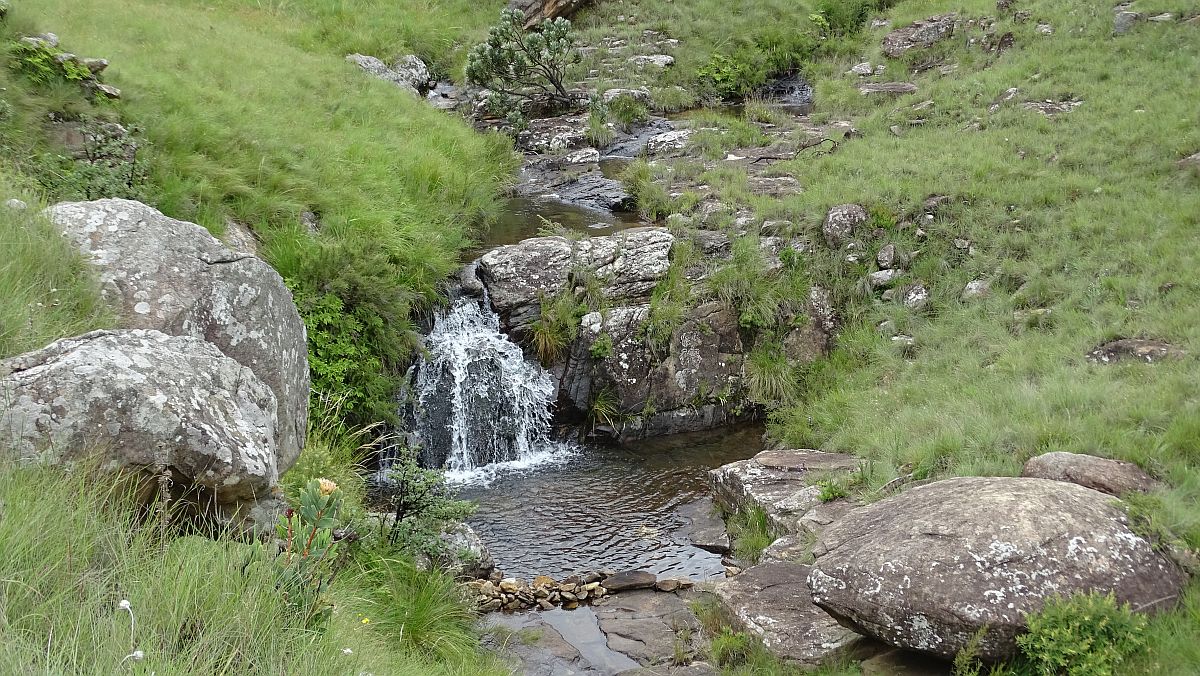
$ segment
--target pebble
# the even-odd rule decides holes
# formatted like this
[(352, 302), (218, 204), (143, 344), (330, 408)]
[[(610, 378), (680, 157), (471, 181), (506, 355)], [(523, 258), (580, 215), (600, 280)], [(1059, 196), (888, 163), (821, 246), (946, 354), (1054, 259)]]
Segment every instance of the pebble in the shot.
[(13, 198), (5, 201), (5, 206), (10, 209), (16, 211), (23, 211), (27, 209), (28, 205), (20, 199)]

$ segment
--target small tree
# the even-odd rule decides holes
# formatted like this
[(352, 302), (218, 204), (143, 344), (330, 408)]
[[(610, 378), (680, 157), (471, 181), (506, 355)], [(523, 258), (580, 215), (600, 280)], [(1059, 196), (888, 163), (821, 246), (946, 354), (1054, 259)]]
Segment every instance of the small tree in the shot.
[(473, 512), (474, 507), (470, 502), (457, 500), (442, 471), (420, 467), (416, 449), (402, 446), (395, 449), (396, 455), (389, 470), (386, 502), (395, 516), (387, 536), (390, 543), (406, 549), (433, 554), (439, 553), (443, 546), (439, 537), (448, 524), (464, 520)]
[(548, 103), (557, 107), (568, 107), (576, 103), (564, 85), (567, 68), (579, 61), (570, 22), (562, 18), (543, 21), (540, 27), (527, 33), (524, 29), (524, 14), (517, 10), (502, 10), (500, 23), (490, 29), (487, 40), (473, 48), (468, 58), (466, 73), (469, 82), (491, 91), (487, 106), (493, 114), (502, 115), (519, 127), (525, 121), (520, 107), (525, 103)]

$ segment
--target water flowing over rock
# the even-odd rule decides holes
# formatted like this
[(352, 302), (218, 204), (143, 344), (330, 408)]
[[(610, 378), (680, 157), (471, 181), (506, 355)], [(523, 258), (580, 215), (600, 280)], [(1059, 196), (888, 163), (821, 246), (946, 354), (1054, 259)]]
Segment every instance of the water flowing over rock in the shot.
[(233, 253), (199, 225), (172, 219), (144, 204), (126, 200), (100, 200), (89, 202), (59, 204), (47, 210), (47, 216), (99, 271), (103, 298), (118, 309), (123, 328), (154, 329), (171, 335), (194, 336), (214, 344), (220, 351), (252, 371), (273, 390), (279, 410), (275, 430), (280, 473), (293, 465), (305, 443), (310, 388), (305, 327), (281, 276), (256, 256)]
[(220, 352), (216, 346), (196, 337), (170, 336), (155, 330), (95, 331), (78, 337), (60, 340), (43, 349), (0, 362), (0, 399), (7, 405), (0, 417), (0, 435), (24, 459), (59, 463), (98, 453), (107, 468), (155, 471), (159, 467), (171, 469), (173, 482), (184, 488), (197, 487), (211, 495), (222, 517), (245, 516), (238, 511), (256, 509), (252, 502), (270, 498), (279, 474), (275, 448), (276, 400), (271, 390), (252, 371)]
[(555, 389), (552, 377), (536, 364), (525, 360), (522, 349), (500, 332), (500, 317), (473, 298), (458, 298), (448, 310), (439, 315), (426, 342), (428, 353), (419, 363), (415, 385), (417, 422), (416, 429), (426, 466), (446, 467), (452, 477), (465, 475), (495, 462), (531, 461), (547, 450), (550, 408)]
[(1128, 518), (1109, 495), (1068, 483), (1039, 478), (954, 478), (913, 488), (899, 495), (850, 512), (823, 531), (814, 550), (816, 559), (808, 579), (816, 603), (848, 626), (896, 646), (952, 659), (981, 630), (985, 630), (977, 652), (985, 660), (1005, 659), (1017, 653), (1016, 637), (1024, 630), (1027, 614), (1038, 611), (1048, 596), (1094, 592), (1107, 593), (1141, 611), (1151, 612), (1173, 608), (1185, 577), (1177, 567), (1131, 529)]

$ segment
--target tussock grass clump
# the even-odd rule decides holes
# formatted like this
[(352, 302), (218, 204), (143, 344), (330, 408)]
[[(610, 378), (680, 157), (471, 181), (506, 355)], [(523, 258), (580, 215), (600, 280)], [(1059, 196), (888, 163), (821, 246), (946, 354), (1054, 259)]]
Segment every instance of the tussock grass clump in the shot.
[[(369, 588), (352, 579), (337, 580), (329, 592), (335, 608), (325, 631), (306, 630), (304, 614), (288, 603), (276, 586), (277, 578), (270, 558), (262, 559), (261, 549), (232, 540), (182, 536), (142, 521), (142, 510), (121, 483), (78, 466), (69, 473), (59, 468), (16, 468), (6, 461), (0, 467), (0, 575), (4, 601), (0, 606), (0, 657), (9, 673), (151, 673), (178, 675), (201, 673), (289, 673), (340, 674), (366, 671), (401, 674), (488, 673), (491, 665), (477, 655), (439, 664), (421, 655), (445, 654), (391, 641), (371, 627), (373, 606), (362, 601)], [(444, 584), (424, 593), (445, 614), (448, 595)], [(404, 587), (405, 598), (433, 583), (423, 578)], [(441, 623), (436, 637), (421, 634), (427, 639), (449, 636)]]
[(754, 563), (758, 562), (764, 550), (772, 544), (776, 538), (772, 530), (766, 513), (761, 508), (753, 507), (733, 513), (727, 520), (728, 529), (734, 544), (733, 549), (734, 554), (740, 559)]

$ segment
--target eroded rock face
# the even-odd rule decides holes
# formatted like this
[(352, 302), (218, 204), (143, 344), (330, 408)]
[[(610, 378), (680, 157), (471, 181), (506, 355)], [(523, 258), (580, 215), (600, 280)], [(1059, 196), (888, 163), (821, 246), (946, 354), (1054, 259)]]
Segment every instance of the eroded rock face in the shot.
[(951, 36), (955, 29), (957, 18), (955, 13), (932, 16), (909, 25), (892, 31), (885, 36), (882, 43), (884, 53), (891, 58), (898, 58), (908, 51), (915, 48), (927, 48), (938, 42)]
[(1069, 482), (1116, 496), (1134, 492), (1147, 492), (1160, 488), (1161, 484), (1133, 463), (1087, 455), (1064, 452), (1052, 452), (1037, 456), (1026, 462), (1021, 476)]
[(579, 9), (587, 4), (589, 0), (510, 0), (508, 7), (522, 12), (526, 19), (526, 27), (528, 28), (536, 25), (547, 19), (564, 18), (569, 18)]
[(504, 330), (521, 334), (540, 314), (540, 295), (558, 293), (568, 289), (573, 271), (585, 269), (600, 281), (605, 298), (611, 301), (624, 302), (648, 298), (654, 286), (666, 273), (670, 265), (669, 254), (674, 238), (665, 228), (635, 228), (604, 237), (587, 238), (573, 242), (563, 237), (538, 237), (492, 250), (480, 259), (479, 273), (489, 291), (493, 307), (500, 316)]
[(174, 471), (174, 481), (207, 489), (221, 510), (236, 511), (236, 504), (269, 497), (279, 475), (275, 451), (276, 399), (271, 389), (250, 370), (199, 337), (171, 336), (152, 330), (96, 331), (56, 342), (43, 349), (0, 362), (0, 399), (7, 404), (0, 418), (0, 435), (22, 458), (63, 463), (96, 452), (113, 468), (152, 470), (163, 465)]
[(125, 200), (101, 200), (92, 202), (64, 203), (48, 208), (47, 215), (99, 270), (103, 297), (120, 312), (122, 327), (158, 330), (170, 335), (193, 336), (214, 344), (223, 353), (249, 369), (274, 392), (278, 407), (278, 421), (273, 425), (278, 449), (278, 468), (281, 473), (292, 465), (304, 446), (310, 388), (305, 327), (281, 277), (269, 265), (252, 255), (233, 253), (200, 226), (172, 219), (141, 203)]
[(1042, 479), (1002, 478), (957, 478), (927, 484), (851, 512), (828, 527), (819, 537), (808, 582), (816, 603), (850, 627), (895, 646), (950, 658), (963, 649), (977, 632), (986, 627), (978, 654), (987, 661), (1008, 658), (1017, 652), (1016, 637), (1024, 628), (1026, 614), (1039, 610), (1048, 596), (1090, 592), (1113, 593), (1118, 601), (1148, 612), (1173, 607), (1185, 578), (1178, 568), (1131, 530), (1127, 518), (1108, 495), (1076, 485)]
[(809, 573), (809, 566), (791, 563), (769, 562), (750, 567), (738, 575), (717, 585), (714, 592), (738, 631), (746, 631), (759, 637), (768, 651), (780, 659), (805, 665), (815, 665), (867, 642), (862, 636), (844, 627), (814, 603), (806, 581)]
[[(728, 464), (711, 471), (709, 477), (715, 501), (729, 513), (756, 507), (763, 510), (776, 533), (783, 534), (813, 531), (825, 518), (817, 518), (814, 510), (825, 511), (832, 503), (823, 503), (820, 499), (820, 487), (814, 485), (818, 477), (834, 472), (848, 472), (859, 468), (860, 460), (854, 456), (810, 450), (768, 450), (760, 453), (753, 458)], [(810, 511), (814, 513), (809, 526), (801, 523)]]

